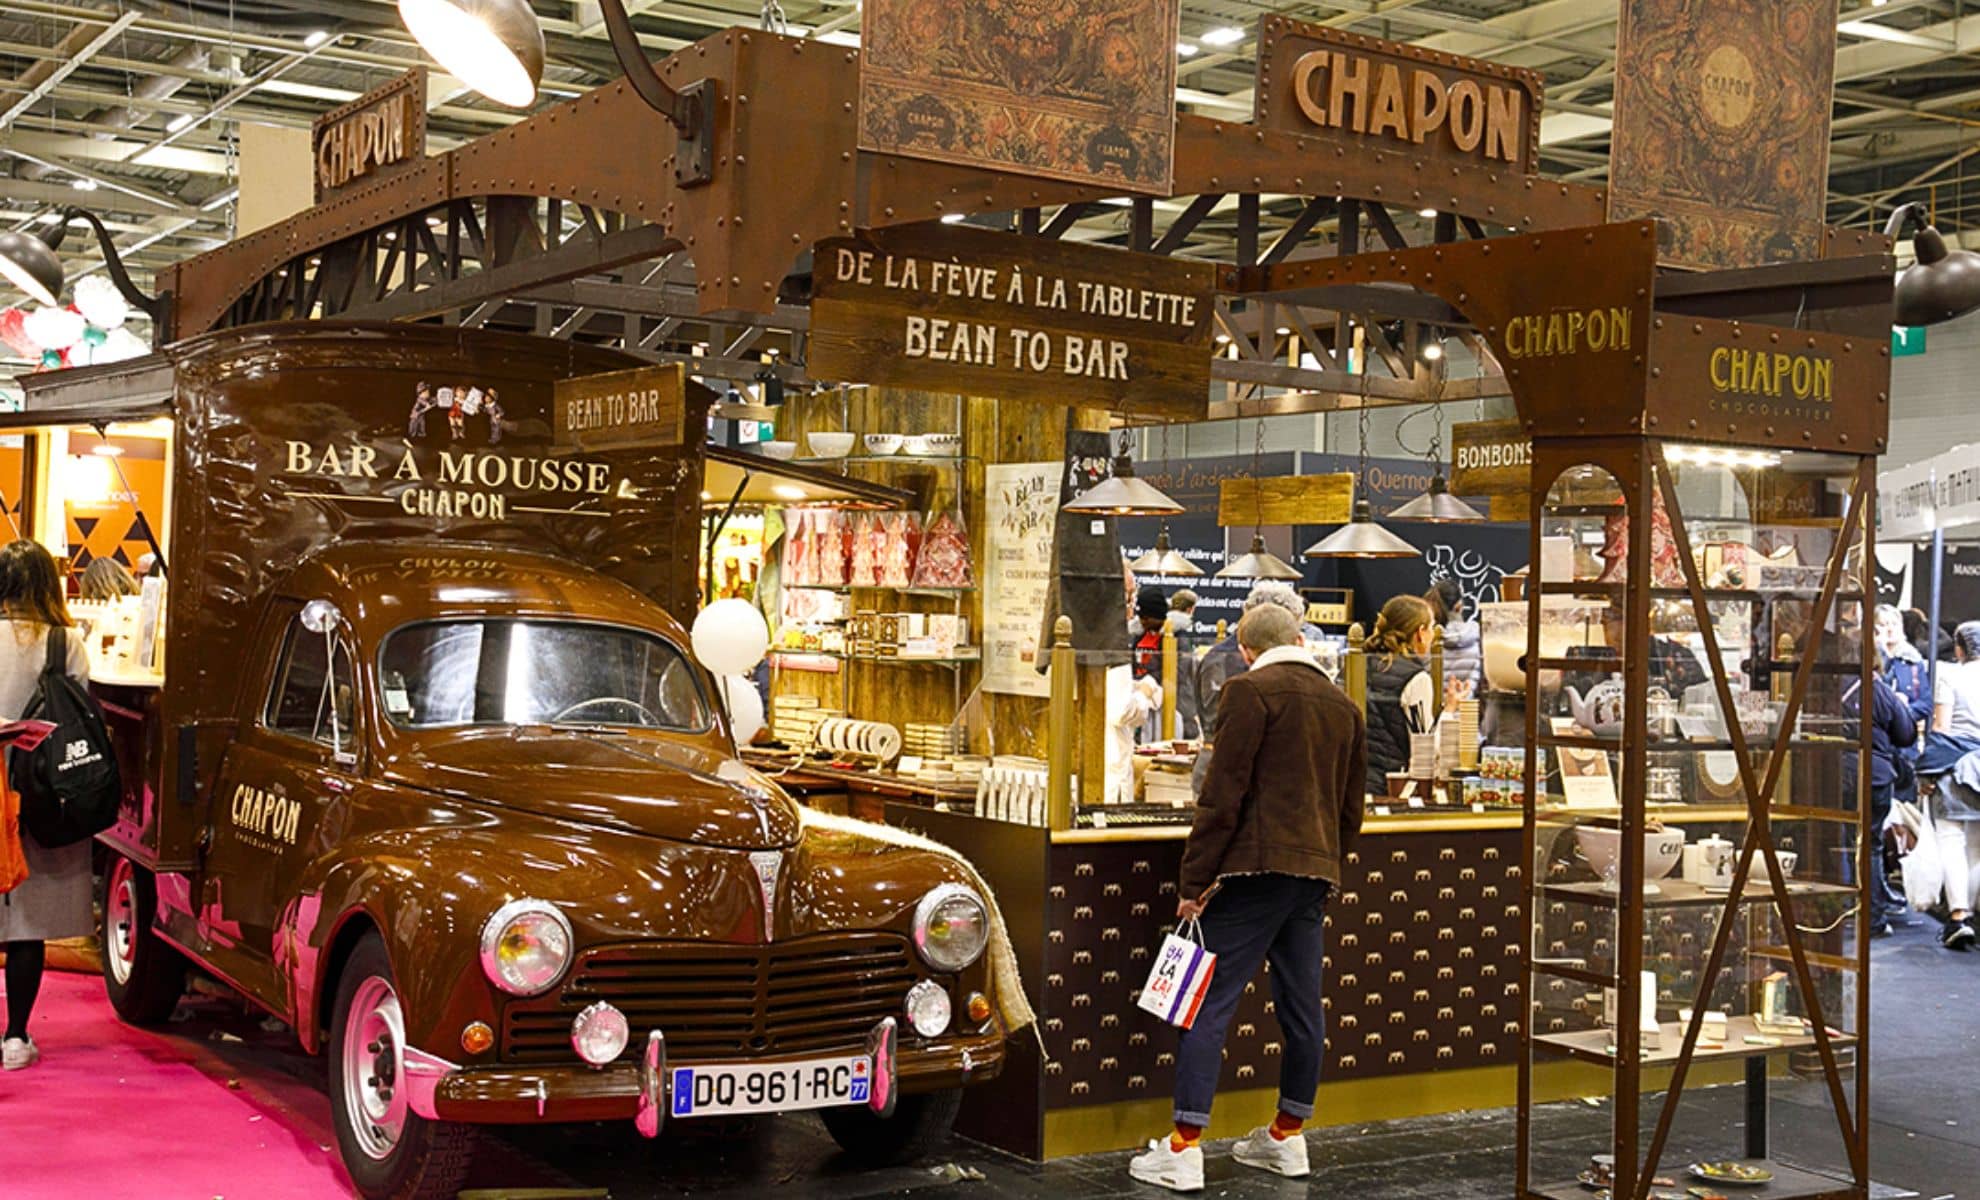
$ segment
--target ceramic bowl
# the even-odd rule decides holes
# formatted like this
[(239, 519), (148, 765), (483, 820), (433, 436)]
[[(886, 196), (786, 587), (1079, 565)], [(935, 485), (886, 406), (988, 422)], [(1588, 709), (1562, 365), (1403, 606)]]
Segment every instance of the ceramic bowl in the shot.
[[(1577, 851), (1599, 877), (1606, 880), (1614, 873), (1619, 874), (1620, 830), (1601, 826), (1581, 826), (1576, 829)], [(1683, 830), (1674, 828), (1644, 834), (1644, 876), (1646, 881), (1658, 880), (1670, 875), (1680, 862), (1685, 839)]]
[(797, 448), (796, 442), (777, 440), (760, 443), (759, 448), (762, 455), (768, 458), (781, 461), (790, 460), (794, 455)]
[(924, 453), (935, 456), (953, 456), (960, 452), (962, 440), (959, 435), (951, 433), (926, 434), (923, 440), (926, 448)]
[(857, 439), (857, 435), (843, 432), (815, 432), (807, 435), (807, 443), (814, 456), (829, 458), (842, 458), (850, 453)]
[(875, 456), (887, 456), (895, 454), (901, 450), (904, 440), (903, 436), (896, 434), (866, 434), (863, 441), (866, 453)]
[(925, 456), (930, 454), (927, 435), (908, 435), (903, 440), (902, 453), (911, 456)]

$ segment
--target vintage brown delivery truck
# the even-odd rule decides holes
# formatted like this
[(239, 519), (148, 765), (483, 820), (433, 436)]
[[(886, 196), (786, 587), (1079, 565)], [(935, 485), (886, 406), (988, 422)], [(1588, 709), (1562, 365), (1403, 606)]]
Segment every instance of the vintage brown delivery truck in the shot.
[(678, 615), (694, 612), (706, 403), (685, 402), (677, 445), (569, 453), (552, 442), (554, 382), (638, 365), (623, 356), (555, 341), (433, 327), (296, 324), (209, 335), (130, 363), (31, 377), (26, 411), (5, 416), (25, 531), (72, 557), (158, 558), (139, 597), (79, 607), (126, 782), (122, 820), (105, 836), (104, 957), (109, 998), (127, 1021), (164, 1021), (196, 969), (288, 1023), (309, 1051), (324, 1052), (341, 1160), (365, 1197), (451, 1197), (464, 1174), (476, 1124), (629, 1120), (650, 1136), (667, 1120), (814, 1109), (845, 1148), (870, 1160), (908, 1156), (948, 1129), (963, 1087), (1000, 1069), (1008, 1023), (998, 995), (993, 913), (959, 861), (809, 813), (739, 760), (711, 676), (693, 661)]

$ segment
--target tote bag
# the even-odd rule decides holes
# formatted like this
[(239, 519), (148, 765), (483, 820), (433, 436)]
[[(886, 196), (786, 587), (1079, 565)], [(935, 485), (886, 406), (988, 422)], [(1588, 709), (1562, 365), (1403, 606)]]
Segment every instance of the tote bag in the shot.
[(1216, 955), (1204, 948), (1199, 921), (1191, 919), (1178, 925), (1177, 929), (1166, 936), (1137, 1001), (1139, 1007), (1182, 1029), (1191, 1028), (1214, 974)]

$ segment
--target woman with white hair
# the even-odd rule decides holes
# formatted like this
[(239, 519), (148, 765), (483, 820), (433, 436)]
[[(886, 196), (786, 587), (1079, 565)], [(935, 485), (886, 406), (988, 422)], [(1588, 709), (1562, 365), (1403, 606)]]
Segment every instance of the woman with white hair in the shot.
[(1954, 633), (1955, 663), (1940, 665), (1934, 697), (1933, 727), (1915, 769), (1920, 778), (1931, 782), (1937, 791), (1932, 800), (1933, 829), (1945, 875), (1945, 897), (1949, 915), (1940, 940), (1948, 949), (1969, 950), (1980, 944), (1980, 930), (1976, 930), (1973, 909), (1975, 892), (1980, 884), (1980, 847), (1971, 831), (1980, 820), (1980, 620), (1962, 623)]

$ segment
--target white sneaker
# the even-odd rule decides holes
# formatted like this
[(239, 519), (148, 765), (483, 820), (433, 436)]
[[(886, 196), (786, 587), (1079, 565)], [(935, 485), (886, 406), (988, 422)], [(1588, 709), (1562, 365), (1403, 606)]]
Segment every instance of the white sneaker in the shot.
[(1163, 1137), (1150, 1142), (1148, 1150), (1132, 1159), (1129, 1165), (1129, 1173), (1136, 1180), (1181, 1192), (1201, 1191), (1204, 1186), (1204, 1157), (1200, 1145), (1192, 1145), (1179, 1152), (1173, 1150), (1171, 1138)]
[(33, 1066), (39, 1061), (40, 1053), (38, 1046), (30, 1039), (17, 1039), (5, 1039), (0, 1045), (0, 1068), (9, 1071), (20, 1070)]
[(1261, 1126), (1232, 1145), (1233, 1159), (1242, 1164), (1293, 1178), (1306, 1177), (1310, 1172), (1308, 1149), (1304, 1136), (1296, 1135), (1283, 1139), (1273, 1137), (1269, 1127)]

